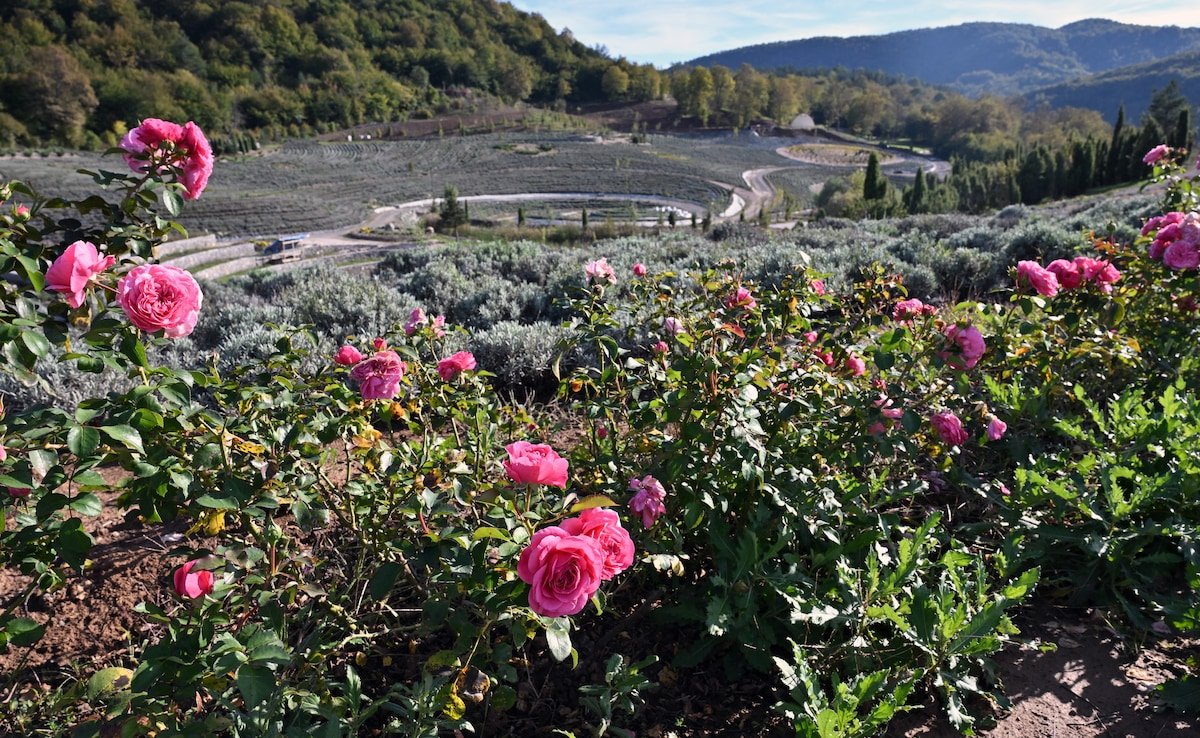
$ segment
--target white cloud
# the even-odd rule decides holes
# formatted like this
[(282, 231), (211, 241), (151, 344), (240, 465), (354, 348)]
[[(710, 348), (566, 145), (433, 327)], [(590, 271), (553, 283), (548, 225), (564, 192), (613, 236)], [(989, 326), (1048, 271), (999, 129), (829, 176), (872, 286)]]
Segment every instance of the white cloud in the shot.
[(912, 0), (901, 5), (891, 0), (844, 0), (836, 5), (720, 0), (514, 0), (518, 8), (541, 13), (556, 28), (570, 27), (578, 40), (590, 45), (604, 44), (612, 54), (663, 65), (709, 53), (754, 44), (819, 36), (869, 35), (916, 28), (952, 25), (976, 21), (1018, 22), (1055, 28), (1080, 19), (1099, 17), (1146, 25), (1200, 25), (1200, 13), (1193, 2), (1088, 0), (984, 0), (937, 2), (930, 0)]

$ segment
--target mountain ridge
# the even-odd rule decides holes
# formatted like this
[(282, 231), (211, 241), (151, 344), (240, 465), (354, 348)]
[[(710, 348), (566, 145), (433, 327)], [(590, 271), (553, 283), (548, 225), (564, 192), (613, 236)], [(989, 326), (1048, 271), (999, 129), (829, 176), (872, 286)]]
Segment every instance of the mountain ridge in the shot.
[(759, 70), (834, 68), (863, 69), (911, 77), (973, 95), (988, 94), (1012, 95), (1023, 94), (1115, 68), (1154, 61), (1200, 47), (1200, 28), (1175, 26), (1145, 26), (1121, 23), (1101, 18), (1087, 18), (1055, 28), (1020, 23), (974, 22), (931, 28), (913, 29), (885, 34), (844, 37), (827, 36), (746, 46), (702, 56), (685, 63), (689, 66), (723, 66), (734, 68), (745, 62)]

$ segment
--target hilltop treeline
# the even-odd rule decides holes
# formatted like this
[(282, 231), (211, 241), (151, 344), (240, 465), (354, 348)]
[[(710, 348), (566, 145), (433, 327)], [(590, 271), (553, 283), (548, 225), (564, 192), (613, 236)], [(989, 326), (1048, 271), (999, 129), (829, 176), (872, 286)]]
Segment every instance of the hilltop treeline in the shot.
[(296, 134), (329, 128), (430, 114), (460, 87), (483, 91), (507, 101), (574, 102), (620, 98), (648, 99), (659, 96), (659, 75), (653, 67), (614, 59), (575, 40), (569, 31), (557, 32), (541, 17), (493, 0), (447, 0), (435, 3), (410, 0), (272, 0), (260, 3), (232, 0), (17, 0), (0, 5), (0, 145), (53, 142), (94, 147), (112, 143), (124, 130), (146, 116), (194, 120), (213, 133), (275, 127)]

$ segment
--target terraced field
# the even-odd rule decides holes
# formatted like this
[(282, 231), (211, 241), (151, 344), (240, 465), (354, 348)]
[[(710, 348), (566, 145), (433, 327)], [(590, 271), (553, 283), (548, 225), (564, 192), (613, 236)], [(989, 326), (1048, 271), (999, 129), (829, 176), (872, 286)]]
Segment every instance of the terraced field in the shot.
[[(650, 136), (647, 144), (611, 142), (585, 135), (561, 133), (504, 133), (420, 140), (341, 143), (295, 142), (253, 156), (221, 159), (203, 197), (185, 209), (183, 220), (188, 229), (237, 236), (348, 227), (365, 221), (375, 207), (440, 195), (446, 186), (456, 186), (463, 195), (585, 192), (646, 195), (679, 199), (719, 212), (729, 206), (731, 186), (744, 187), (743, 171), (781, 165), (807, 170), (818, 181), (836, 170), (788, 161), (752, 136)], [(47, 191), (83, 197), (93, 185), (75, 170), (82, 168), (121, 168), (120, 160), (89, 155), (43, 159), (10, 158), (0, 161), (0, 177), (24, 179)], [(639, 214), (651, 211), (652, 205), (639, 206)]]

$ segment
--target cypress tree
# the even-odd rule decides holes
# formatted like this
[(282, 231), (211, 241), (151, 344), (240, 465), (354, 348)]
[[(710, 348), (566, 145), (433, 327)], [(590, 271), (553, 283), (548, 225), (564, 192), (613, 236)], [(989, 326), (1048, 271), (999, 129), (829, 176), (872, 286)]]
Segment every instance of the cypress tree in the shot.
[(864, 200), (875, 200), (883, 198), (886, 192), (887, 185), (886, 180), (881, 176), (879, 161), (877, 156), (873, 151), (869, 157), (863, 187), (863, 196)]
[(1186, 150), (1190, 152), (1192, 141), (1191, 110), (1184, 108), (1180, 110), (1177, 120), (1175, 128), (1169, 142), (1170, 147)]
[(1125, 119), (1125, 109), (1123, 103), (1119, 108), (1111, 139), (1105, 171), (1105, 184), (1113, 184), (1125, 180), (1125, 171), (1124, 162), (1120, 162), (1120, 156), (1123, 145), (1123, 131)]
[(905, 193), (905, 204), (909, 212), (913, 214), (924, 212), (926, 207), (926, 183), (924, 174), (918, 171), (911, 189)]

